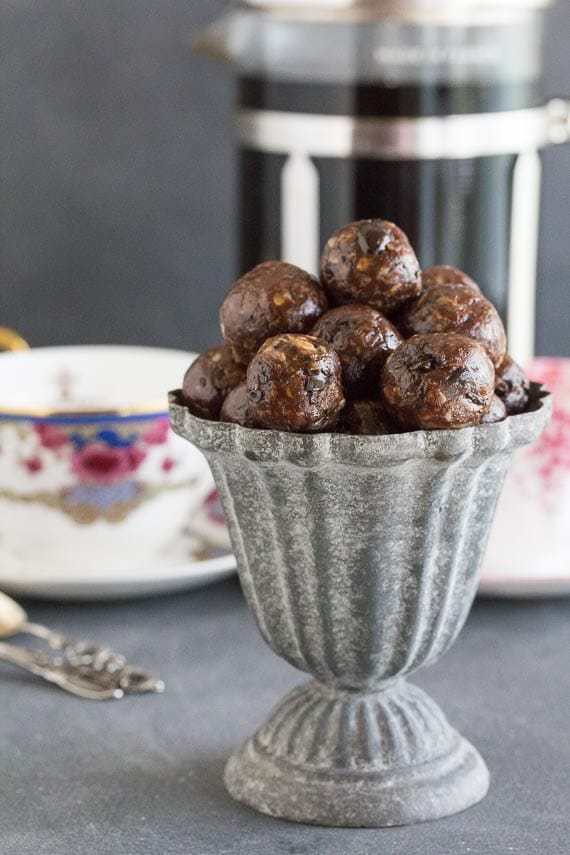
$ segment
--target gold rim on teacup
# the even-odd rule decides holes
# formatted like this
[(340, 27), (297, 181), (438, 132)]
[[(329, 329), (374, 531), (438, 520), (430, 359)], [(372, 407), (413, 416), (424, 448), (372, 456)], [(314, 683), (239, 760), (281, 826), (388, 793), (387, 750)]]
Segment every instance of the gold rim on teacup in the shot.
[(0, 326), (0, 351), (14, 351), (29, 350), (29, 343), (20, 335), (12, 329)]
[[(67, 410), (63, 409), (53, 410), (42, 408), (28, 408), (16, 410), (12, 407), (5, 407), (0, 405), (0, 416), (9, 416), (13, 418), (24, 418), (67, 419), (93, 417), (93, 419), (114, 417), (119, 418), (135, 416), (157, 417), (168, 414), (168, 405), (165, 397), (164, 401), (154, 401), (130, 407), (111, 409), (103, 409)], [(30, 350), (30, 346), (24, 338), (12, 329), (0, 326), (0, 351), (11, 352)]]
[(95, 422), (98, 418), (109, 418), (114, 417), (119, 418), (140, 416), (150, 418), (168, 415), (168, 405), (166, 401), (155, 401), (148, 404), (116, 409), (97, 409), (51, 410), (39, 408), (14, 409), (13, 407), (8, 408), (0, 406), (0, 417), (9, 416), (16, 419), (21, 418), (62, 419), (85, 418), (92, 417)]

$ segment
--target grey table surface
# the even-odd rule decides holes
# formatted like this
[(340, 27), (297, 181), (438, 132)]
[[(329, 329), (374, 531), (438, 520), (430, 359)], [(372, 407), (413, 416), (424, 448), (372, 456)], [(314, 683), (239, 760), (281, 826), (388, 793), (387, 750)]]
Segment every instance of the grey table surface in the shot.
[(442, 705), (452, 723), (479, 747), (493, 774), (490, 794), (480, 805), (452, 818), (413, 827), (379, 830), (344, 830), (294, 825), (259, 815), (233, 802), (223, 789), (222, 770), (229, 751), (261, 722), (275, 702), (304, 677), (270, 652), (260, 638), (234, 579), (223, 584), (181, 595), (134, 602), (81, 605), (27, 603), (31, 617), (71, 633), (110, 644), (167, 680), (167, 693), (102, 704), (80, 701), (0, 663), (0, 855), (246, 855), (250, 853), (358, 855), (377, 853), (384, 855), (565, 855), (570, 849), (570, 600), (523, 602), (478, 600), (458, 643), (437, 665), (420, 673), (415, 680)]

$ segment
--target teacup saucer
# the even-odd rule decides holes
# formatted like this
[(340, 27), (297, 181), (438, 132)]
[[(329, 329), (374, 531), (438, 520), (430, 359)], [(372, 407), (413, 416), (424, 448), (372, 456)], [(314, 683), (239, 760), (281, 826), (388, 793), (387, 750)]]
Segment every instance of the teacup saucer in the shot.
[(188, 530), (182, 533), (175, 544), (165, 553), (148, 565), (114, 570), (110, 568), (96, 569), (42, 565), (9, 556), (0, 549), (0, 589), (15, 596), (55, 600), (100, 600), (142, 597), (175, 592), (211, 584), (233, 574), (236, 568), (235, 560), (229, 549), (229, 540), (225, 526), (219, 523), (215, 496), (210, 496), (201, 510), (195, 515)]
[(479, 587), (479, 595), (489, 597), (528, 599), (557, 597), (570, 595), (570, 576), (549, 578), (538, 576), (534, 578), (510, 576), (499, 576), (484, 570)]

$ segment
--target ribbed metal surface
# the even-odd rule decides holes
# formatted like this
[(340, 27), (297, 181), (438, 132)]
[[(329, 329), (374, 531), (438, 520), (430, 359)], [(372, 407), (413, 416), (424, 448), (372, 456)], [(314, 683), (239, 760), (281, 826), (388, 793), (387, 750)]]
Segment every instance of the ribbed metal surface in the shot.
[(418, 688), (404, 683), (380, 693), (366, 694), (328, 692), (325, 687), (315, 683), (308, 683), (292, 691), (273, 712), (268, 722), (255, 736), (256, 747), (278, 761), (285, 761), (294, 766), (304, 766), (327, 771), (330, 767), (346, 772), (363, 772), (376, 773), (409, 765), (431, 762), (452, 751), (460, 738), (451, 728), (437, 705)]
[(548, 403), (539, 403), (535, 412), (512, 417), (503, 423), (458, 431), (422, 432), (380, 437), (329, 435), (306, 436), (253, 430), (196, 419), (184, 408), (172, 406), (174, 429), (205, 451), (223, 501), (244, 591), (265, 639), (279, 655), (326, 683), (332, 681), (341, 687), (372, 688), (397, 675), (406, 674), (439, 657), (449, 647), (463, 625), (474, 596), (489, 529), (507, 467), (515, 448), (536, 438), (547, 418)]
[(225, 774), (226, 786), (235, 798), (270, 815), (306, 822), (345, 826), (376, 826), (402, 824), (448, 815), (480, 801), (488, 789), (488, 772), (478, 752), (450, 726), (434, 701), (400, 677), (438, 658), (448, 649), (463, 625), (474, 597), (490, 524), (513, 450), (536, 439), (550, 415), (551, 399), (534, 384), (532, 410), (499, 424), (452, 431), (417, 432), (390, 436), (301, 435), (248, 429), (197, 419), (171, 397), (172, 427), (204, 452), (210, 463), (225, 509), (243, 589), (265, 639), (278, 654), (318, 679), (292, 692), (273, 712), (268, 722), (230, 757)]

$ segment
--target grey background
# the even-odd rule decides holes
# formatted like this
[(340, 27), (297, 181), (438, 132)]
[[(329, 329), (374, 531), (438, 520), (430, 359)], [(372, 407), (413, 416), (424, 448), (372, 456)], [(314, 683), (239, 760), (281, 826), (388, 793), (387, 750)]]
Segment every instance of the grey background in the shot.
[[(167, 694), (100, 706), (76, 700), (0, 664), (0, 855), (306, 855), (465, 855), (564, 855), (569, 838), (568, 793), (569, 625), (568, 602), (523, 603), (479, 602), (458, 642), (441, 663), (416, 678), (442, 704), (450, 719), (481, 749), (492, 771), (492, 790), (485, 802), (460, 816), (416, 828), (350, 832), (295, 826), (261, 817), (232, 802), (221, 785), (222, 764), (232, 747), (262, 721), (272, 705), (302, 677), (264, 646), (234, 582), (186, 595), (139, 603), (81, 607), (28, 604), (32, 617), (78, 635), (109, 643), (167, 679)], [(119, 341), (201, 348), (217, 340), (216, 308), (231, 280), (233, 245), (233, 170), (229, 124), (232, 89), (228, 71), (189, 53), (191, 35), (226, 4), (212, 0), (1, 0), (1, 216), (0, 323), (17, 327), (35, 344)], [(567, 208), (570, 184), (570, 147), (546, 152), (540, 278), (538, 347), (542, 353), (570, 353), (568, 332), (570, 249)], [(568, 3), (549, 16), (548, 93), (569, 92), (567, 43)]]
[(516, 603), (478, 600), (461, 636), (442, 661), (412, 678), (433, 696), (453, 723), (480, 749), (491, 770), (491, 789), (485, 801), (458, 816), (409, 828), (377, 830), (337, 830), (290, 824), (259, 815), (233, 802), (222, 787), (222, 769), (229, 752), (264, 720), (273, 704), (305, 677), (274, 655), (263, 642), (233, 580), (202, 591), (125, 605), (53, 606), (28, 603), (31, 618), (115, 647), (166, 680), (166, 694), (101, 704), (80, 701), (0, 663), (0, 849), (1, 855), (567, 855), (570, 828), (568, 711), (570, 707), (570, 600)]
[[(33, 344), (96, 342), (129, 342), (201, 349), (218, 341), (217, 307), (232, 278), (234, 239), (234, 188), (230, 117), (233, 95), (230, 70), (191, 53), (188, 45), (196, 31), (228, 5), (220, 0), (0, 0), (2, 102), (0, 120), (2, 140), (1, 172), (2, 210), (0, 224), (0, 324), (17, 327)], [(568, 205), (570, 194), (570, 145), (544, 154), (544, 204), (541, 234), (538, 352), (570, 355), (570, 251)], [(546, 94), (570, 93), (568, 38), (570, 6), (563, 0), (548, 16)]]

